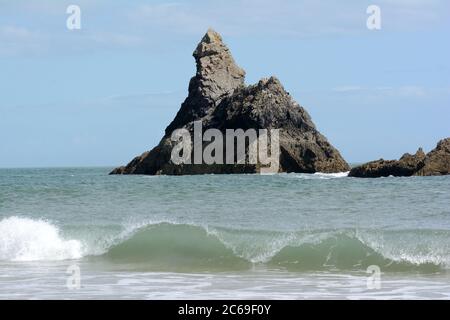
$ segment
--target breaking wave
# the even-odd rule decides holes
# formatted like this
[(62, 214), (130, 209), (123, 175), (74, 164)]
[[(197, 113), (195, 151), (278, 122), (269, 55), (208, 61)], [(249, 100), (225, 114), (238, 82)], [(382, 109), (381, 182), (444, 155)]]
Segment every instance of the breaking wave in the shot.
[(66, 240), (61, 237), (59, 229), (54, 225), (49, 222), (42, 220), (35, 220), (26, 218), (10, 217), (0, 221), (0, 260), (13, 261), (28, 261), (51, 260), (64, 260), (81, 258), (83, 255), (81, 242), (77, 240)]
[(177, 271), (184, 270), (234, 270), (247, 269), (259, 264), (271, 268), (281, 268), (293, 271), (346, 270), (365, 270), (372, 265), (377, 265), (384, 271), (402, 271), (435, 272), (446, 270), (450, 265), (450, 247), (448, 243), (450, 233), (446, 231), (420, 230), (407, 230), (384, 232), (366, 230), (362, 231), (350, 230), (326, 230), (311, 232), (282, 232), (259, 230), (245, 230), (205, 227), (193, 225), (163, 222), (150, 224), (138, 227), (109, 247), (101, 257), (116, 263), (135, 263), (144, 264), (152, 269)]
[(80, 239), (64, 239), (56, 226), (46, 221), (12, 217), (0, 221), (0, 260), (15, 261), (60, 260), (85, 258), (129, 267), (138, 266), (160, 271), (175, 271), (244, 270), (260, 265), (270, 268), (294, 271), (349, 270), (364, 270), (371, 265), (378, 265), (382, 271), (400, 271), (437, 272), (447, 270), (450, 265), (449, 231), (418, 230), (381, 231), (365, 230), (325, 230), (288, 232), (257, 230), (243, 230), (207, 227), (185, 224), (176, 224), (167, 222), (143, 224), (130, 229), (113, 239), (101, 250), (91, 243), (90, 247)]

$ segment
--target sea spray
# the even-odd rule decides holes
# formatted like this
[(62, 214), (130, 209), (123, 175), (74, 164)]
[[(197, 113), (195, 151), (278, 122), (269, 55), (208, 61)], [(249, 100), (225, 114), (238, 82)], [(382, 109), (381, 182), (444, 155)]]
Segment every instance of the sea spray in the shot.
[[(237, 270), (246, 270), (255, 265), (298, 271), (351, 270), (363, 270), (371, 265), (379, 265), (385, 271), (404, 271), (433, 272), (447, 269), (449, 258), (444, 248), (440, 251), (433, 246), (449, 236), (445, 231), (404, 230), (400, 231), (348, 230), (323, 230), (288, 232), (261, 230), (248, 230), (165, 222), (148, 222), (126, 228), (114, 238), (105, 233), (101, 248), (91, 243), (90, 247), (81, 239), (64, 239), (61, 235), (58, 227), (48, 221), (14, 217), (0, 220), (0, 261), (55, 261), (88, 258), (93, 262), (98, 261), (115, 264), (161, 271), (179, 271), (188, 272), (220, 270), (226, 271)], [(410, 244), (414, 238), (420, 238), (421, 244)]]
[(43, 220), (35, 220), (27, 218), (14, 217), (11, 217), (0, 220), (0, 260), (13, 261), (63, 260), (72, 259), (77, 259), (82, 257), (82, 246), (80, 241), (76, 240), (66, 240), (61, 237), (59, 230), (55, 225)]

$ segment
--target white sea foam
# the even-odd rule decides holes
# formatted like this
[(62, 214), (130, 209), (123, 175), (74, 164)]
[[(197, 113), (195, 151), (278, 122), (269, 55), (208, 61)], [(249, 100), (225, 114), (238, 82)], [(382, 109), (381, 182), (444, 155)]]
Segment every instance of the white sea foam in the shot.
[(82, 246), (80, 241), (76, 240), (66, 240), (61, 237), (59, 230), (55, 225), (43, 220), (35, 220), (27, 218), (15, 217), (10, 217), (0, 220), (0, 260), (7, 261), (29, 261), (52, 260), (58, 260), (77, 259), (82, 257)]
[(349, 171), (348, 172), (328, 173), (317, 172), (312, 174), (310, 173), (298, 173), (280, 174), (280, 176), (285, 176), (289, 178), (295, 178), (308, 180), (325, 179), (323, 180), (342, 178), (348, 177)]
[(323, 173), (319, 172), (313, 174), (316, 176), (322, 178), (343, 178), (348, 176), (349, 175), (349, 171), (345, 172), (331, 173)]

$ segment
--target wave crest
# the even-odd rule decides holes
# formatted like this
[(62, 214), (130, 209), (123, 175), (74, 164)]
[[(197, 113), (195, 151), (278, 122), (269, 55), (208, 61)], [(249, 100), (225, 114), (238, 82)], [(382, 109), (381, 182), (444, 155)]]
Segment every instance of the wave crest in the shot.
[(28, 261), (51, 260), (60, 260), (77, 259), (83, 257), (81, 241), (76, 240), (64, 240), (61, 236), (58, 228), (47, 221), (16, 217), (9, 217), (0, 221), (0, 260), (13, 261)]
[(124, 241), (112, 246), (102, 257), (117, 263), (132, 263), (144, 264), (153, 269), (169, 271), (180, 270), (227, 269), (225, 270), (245, 269), (249, 267), (249, 262), (235, 255), (233, 251), (225, 246), (218, 238), (210, 234), (203, 228), (196, 226), (181, 224), (160, 223), (140, 228)]
[[(271, 268), (279, 268), (296, 271), (335, 270), (366, 270), (369, 265), (377, 265), (384, 271), (403, 271), (436, 272), (448, 269), (450, 265), (449, 231), (423, 230), (374, 231), (368, 230), (325, 230), (290, 232), (255, 230), (244, 230), (173, 223), (167, 222), (140, 224), (115, 237), (97, 241), (88, 245), (80, 240), (67, 240), (62, 237), (57, 227), (47, 221), (13, 217), (0, 220), (0, 260), (7, 261), (63, 260), (83, 258), (105, 261), (116, 265), (162, 271), (215, 271), (244, 270), (256, 265), (261, 265)], [(102, 239), (101, 235), (96, 235), (95, 239)]]
[[(406, 271), (435, 272), (447, 268), (449, 262), (447, 255), (408, 252), (409, 248), (404, 247), (388, 246), (375, 241), (374, 235), (367, 234), (363, 235), (354, 231), (322, 231), (313, 233), (297, 232), (286, 233), (280, 232), (215, 228), (206, 228), (199, 226), (163, 222), (144, 226), (133, 232), (125, 239), (109, 248), (103, 257), (114, 262), (125, 263), (142, 263), (153, 269), (164, 270), (175, 270), (186, 269), (190, 270), (221, 269), (228, 270), (243, 269), (259, 264), (274, 268), (282, 268), (294, 271), (331, 270), (365, 270), (372, 265), (378, 265), (383, 271)], [(393, 237), (405, 237), (405, 235), (394, 233)]]

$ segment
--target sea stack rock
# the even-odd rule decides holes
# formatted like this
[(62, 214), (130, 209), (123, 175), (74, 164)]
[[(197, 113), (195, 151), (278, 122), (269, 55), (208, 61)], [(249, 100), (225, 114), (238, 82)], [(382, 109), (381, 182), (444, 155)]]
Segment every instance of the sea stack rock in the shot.
[(412, 176), (427, 176), (446, 175), (450, 174), (450, 138), (442, 140), (437, 144), (437, 147), (426, 155), (421, 148), (417, 151), (415, 155), (407, 154), (403, 155), (399, 160), (384, 160), (382, 159), (370, 162), (354, 168), (350, 171), (349, 176), (363, 178), (373, 178), (393, 176), (399, 177)]
[[(305, 173), (324, 172), (328, 173), (349, 171), (349, 166), (338, 152), (316, 128), (307, 111), (295, 102), (276, 77), (260, 80), (256, 85), (244, 86), (245, 72), (235, 62), (229, 50), (218, 33), (209, 29), (193, 53), (197, 67), (196, 75), (190, 80), (188, 96), (181, 106), (175, 118), (166, 129), (164, 137), (155, 148), (135, 158), (126, 166), (114, 169), (110, 174), (140, 174), (155, 175), (164, 174), (171, 175), (220, 173), (259, 173), (261, 167), (260, 163), (254, 164), (174, 164), (171, 160), (171, 153), (174, 146), (171, 136), (174, 129), (187, 129), (193, 135), (195, 121), (201, 121), (203, 130), (215, 128), (224, 133), (228, 129), (269, 129), (279, 129), (280, 158), (279, 163), (279, 172), (296, 172)], [(209, 144), (203, 142), (203, 149)]]

